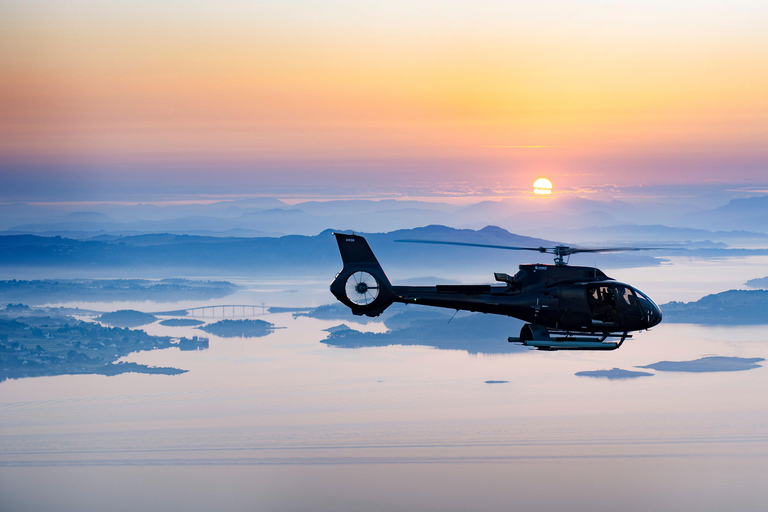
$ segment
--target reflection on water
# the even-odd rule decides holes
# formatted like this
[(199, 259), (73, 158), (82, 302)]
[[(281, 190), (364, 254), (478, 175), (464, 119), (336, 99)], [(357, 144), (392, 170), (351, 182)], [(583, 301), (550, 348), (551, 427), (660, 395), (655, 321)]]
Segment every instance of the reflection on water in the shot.
[[(762, 510), (768, 478), (768, 372), (764, 366), (741, 372), (699, 373), (656, 372), (653, 378), (614, 380), (582, 378), (576, 372), (634, 368), (663, 361), (690, 361), (709, 356), (768, 358), (766, 327), (708, 327), (668, 323), (637, 335), (616, 352), (524, 352), (494, 355), (416, 346), (341, 348), (323, 344), (329, 329), (341, 322), (278, 313), (257, 316), (279, 328), (264, 337), (209, 337), (208, 350), (181, 351), (177, 347), (128, 355), (123, 361), (190, 370), (178, 376), (126, 374), (115, 376), (82, 375), (13, 380), (0, 383), (0, 492), (5, 510), (351, 510), (606, 510)], [(195, 326), (168, 326), (155, 322), (143, 327), (149, 334), (191, 338), (202, 334)], [(118, 304), (93, 304), (92, 310), (139, 309)], [(381, 333), (385, 327), (376, 322), (354, 328)], [(267, 296), (252, 292), (242, 299), (267, 302)], [(291, 305), (284, 297), (272, 305)]]

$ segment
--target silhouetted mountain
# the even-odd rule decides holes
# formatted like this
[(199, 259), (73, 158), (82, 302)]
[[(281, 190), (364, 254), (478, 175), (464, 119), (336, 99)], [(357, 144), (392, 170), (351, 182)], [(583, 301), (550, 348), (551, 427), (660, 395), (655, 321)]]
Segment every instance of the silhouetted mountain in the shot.
[(741, 231), (713, 231), (702, 229), (671, 227), (660, 225), (628, 225), (598, 226), (591, 226), (587, 228), (553, 230), (569, 241), (617, 243), (637, 245), (646, 242), (662, 242), (684, 246), (689, 246), (695, 243), (710, 242), (711, 248), (723, 243), (731, 245), (756, 245), (765, 246), (768, 242), (768, 234), (755, 232)]
[(768, 196), (757, 197), (731, 200), (728, 204), (714, 209), (681, 216), (674, 219), (674, 225), (682, 225), (707, 229), (724, 230), (743, 230), (761, 232), (768, 232)]
[[(70, 233), (80, 233), (77, 238), (89, 238), (88, 234), (116, 234), (123, 235), (166, 232), (177, 234), (217, 234), (238, 229), (241, 236), (257, 236), (291, 234), (312, 235), (330, 226), (343, 226), (359, 232), (384, 232), (433, 224), (476, 229), (492, 223), (513, 232), (562, 238), (573, 243), (581, 240), (565, 230), (634, 225), (673, 225), (677, 227), (725, 231), (740, 230), (754, 231), (764, 234), (768, 229), (768, 212), (764, 198), (739, 199), (714, 209), (703, 211), (690, 205), (657, 201), (604, 201), (575, 197), (561, 196), (543, 198), (488, 200), (462, 207), (438, 202), (403, 200), (353, 200), (311, 201), (290, 205), (274, 198), (259, 198), (211, 203), (164, 205), (143, 204), (133, 205), (101, 204), (84, 209), (68, 210), (66, 206), (55, 209), (33, 205), (0, 205), (0, 228), (17, 234), (30, 233), (66, 236)], [(691, 240), (719, 239), (684, 237)], [(647, 240), (661, 240), (657, 235)]]
[[(11, 267), (49, 267), (101, 269), (129, 268), (148, 276), (157, 275), (178, 274), (187, 270), (204, 273), (265, 275), (278, 271), (302, 274), (332, 275), (341, 268), (341, 261), (331, 229), (314, 236), (295, 235), (273, 238), (210, 237), (167, 234), (150, 234), (124, 237), (77, 240), (58, 237), (42, 237), (30, 235), (0, 236), (0, 265)], [(393, 243), (399, 239), (425, 239), (527, 247), (553, 246), (555, 241), (517, 235), (497, 227), (489, 226), (479, 230), (459, 230), (433, 224), (426, 227), (365, 235), (385, 270), (394, 270), (405, 279), (441, 269), (443, 279), (454, 279), (457, 272), (463, 275), (481, 273), (490, 279), (495, 271), (515, 272), (518, 264), (526, 262), (551, 262), (551, 257), (528, 252), (417, 244)], [(614, 255), (590, 255), (588, 264), (619, 266), (653, 265), (658, 263), (651, 255), (635, 253)]]
[(65, 216), (66, 221), (74, 222), (80, 222), (84, 221), (91, 222), (114, 222), (115, 219), (109, 216), (99, 212), (87, 212), (73, 212)]
[(56, 218), (60, 219), (68, 213), (66, 210), (22, 203), (13, 203), (9, 204), (0, 204), (0, 229), (8, 229), (18, 224), (25, 223), (45, 221)]

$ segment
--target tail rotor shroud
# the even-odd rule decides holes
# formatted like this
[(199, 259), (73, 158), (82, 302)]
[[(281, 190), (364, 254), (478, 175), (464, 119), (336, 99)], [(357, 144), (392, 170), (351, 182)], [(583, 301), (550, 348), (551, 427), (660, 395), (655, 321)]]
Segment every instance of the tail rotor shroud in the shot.
[(370, 273), (366, 271), (358, 271), (353, 273), (348, 277), (345, 285), (345, 289), (347, 297), (351, 302), (359, 306), (363, 306), (371, 304), (375, 301), (379, 294), (379, 284), (375, 277)]

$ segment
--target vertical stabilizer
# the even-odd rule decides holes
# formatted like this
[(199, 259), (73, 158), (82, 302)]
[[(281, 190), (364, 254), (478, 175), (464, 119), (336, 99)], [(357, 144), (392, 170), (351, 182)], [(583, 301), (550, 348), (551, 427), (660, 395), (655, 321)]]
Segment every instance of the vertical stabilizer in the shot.
[(343, 267), (331, 285), (330, 290), (337, 299), (352, 309), (353, 313), (357, 315), (378, 316), (393, 302), (394, 296), (388, 279), (364, 237), (357, 235), (334, 233), (338, 244), (343, 263)]

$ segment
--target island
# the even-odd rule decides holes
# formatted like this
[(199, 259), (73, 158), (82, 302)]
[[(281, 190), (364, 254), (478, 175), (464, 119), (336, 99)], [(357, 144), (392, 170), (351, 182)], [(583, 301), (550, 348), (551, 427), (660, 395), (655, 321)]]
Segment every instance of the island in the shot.
[(154, 315), (133, 310), (120, 310), (115, 312), (105, 313), (96, 318), (97, 321), (115, 327), (123, 327), (130, 328), (145, 325), (155, 321), (158, 319)]
[(96, 323), (82, 321), (68, 315), (50, 316), (17, 316), (9, 318), (13, 312), (6, 309), (0, 320), (0, 382), (10, 379), (71, 374), (88, 374), (115, 375), (129, 372), (155, 374), (174, 375), (185, 373), (186, 370), (163, 367), (152, 367), (134, 363), (116, 362), (121, 358), (133, 352), (168, 348), (172, 346), (172, 338), (147, 335), (144, 331), (113, 327), (105, 327)]
[(272, 323), (257, 319), (246, 319), (242, 320), (224, 320), (197, 328), (203, 331), (222, 337), (261, 337), (270, 334), (275, 328)]
[(607, 370), (582, 371), (575, 373), (576, 376), (596, 378), (602, 378), (610, 380), (623, 380), (649, 376), (653, 376), (655, 374), (647, 372), (626, 370), (614, 367), (613, 369)]
[(647, 368), (665, 372), (690, 372), (695, 373), (722, 372), (743, 371), (761, 367), (758, 363), (765, 360), (762, 358), (746, 358), (738, 357), (710, 356), (695, 360), (685, 361), (664, 361), (644, 366), (638, 366), (638, 368)]
[(174, 318), (170, 319), (166, 319), (158, 323), (161, 325), (171, 327), (185, 327), (198, 326), (204, 324), (204, 322), (200, 320), (191, 319), (187, 318)]

